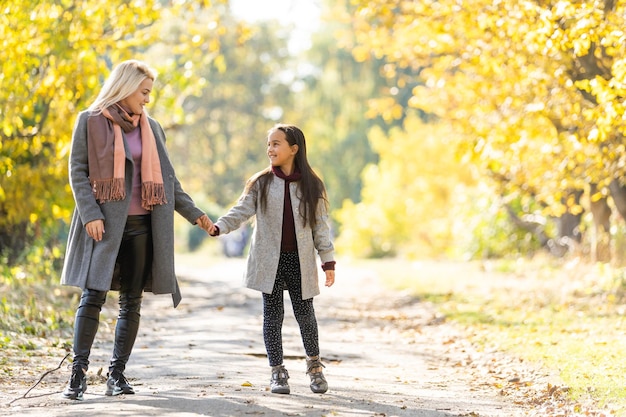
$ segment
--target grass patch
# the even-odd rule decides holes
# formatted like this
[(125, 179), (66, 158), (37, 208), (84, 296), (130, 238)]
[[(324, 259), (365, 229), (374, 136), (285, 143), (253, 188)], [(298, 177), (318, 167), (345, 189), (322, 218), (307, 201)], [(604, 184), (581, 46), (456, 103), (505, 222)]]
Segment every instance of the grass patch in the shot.
[(626, 362), (622, 358), (626, 349), (625, 324), (626, 275), (623, 269), (616, 269), (603, 265), (588, 265), (573, 261), (556, 265), (546, 261), (527, 261), (487, 263), (413, 262), (396, 260), (372, 261), (367, 267), (375, 270), (388, 286), (409, 291), (419, 298), (432, 302), (446, 318), (464, 326), (474, 343), (485, 348), (502, 350), (557, 371), (564, 384), (568, 385), (571, 398), (576, 401), (590, 401), (614, 411), (615, 415), (626, 416)]
[(65, 287), (61, 287), (58, 281), (58, 273), (50, 266), (38, 262), (32, 263), (28, 262), (24, 266), (14, 267), (4, 267), (0, 269), (0, 322), (0, 346), (4, 348), (18, 348), (24, 350), (33, 350), (33, 339), (51, 340), (67, 337), (72, 325), (75, 308), (79, 294), (71, 289)]
[(76, 291), (59, 285), (58, 257), (53, 256), (41, 247), (34, 247), (23, 259), (20, 266), (7, 266), (7, 261), (0, 256), (0, 347), (3, 353), (3, 358), (0, 362), (0, 383), (6, 391), (23, 389), (33, 384), (43, 371), (50, 368), (50, 363), (57, 363), (71, 348), (73, 318), (79, 295)]

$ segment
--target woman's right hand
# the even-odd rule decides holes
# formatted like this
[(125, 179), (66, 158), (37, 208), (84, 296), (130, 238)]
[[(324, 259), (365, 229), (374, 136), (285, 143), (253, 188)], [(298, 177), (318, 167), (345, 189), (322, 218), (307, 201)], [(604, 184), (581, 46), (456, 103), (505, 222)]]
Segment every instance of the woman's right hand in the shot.
[(88, 235), (96, 241), (101, 241), (104, 233), (105, 233), (104, 226), (104, 221), (100, 219), (89, 222), (84, 226)]

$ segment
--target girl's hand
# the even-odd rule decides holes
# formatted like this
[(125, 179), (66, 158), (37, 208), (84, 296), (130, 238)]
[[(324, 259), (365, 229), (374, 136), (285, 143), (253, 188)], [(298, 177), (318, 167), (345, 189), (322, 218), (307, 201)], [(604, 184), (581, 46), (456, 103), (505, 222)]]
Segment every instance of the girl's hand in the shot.
[(327, 270), (325, 271), (326, 277), (325, 286), (328, 287), (332, 286), (334, 284), (335, 280), (335, 271), (333, 270)]
[(101, 241), (105, 232), (104, 227), (104, 222), (101, 218), (90, 222), (85, 225), (85, 229), (88, 235), (96, 241), (96, 242)]

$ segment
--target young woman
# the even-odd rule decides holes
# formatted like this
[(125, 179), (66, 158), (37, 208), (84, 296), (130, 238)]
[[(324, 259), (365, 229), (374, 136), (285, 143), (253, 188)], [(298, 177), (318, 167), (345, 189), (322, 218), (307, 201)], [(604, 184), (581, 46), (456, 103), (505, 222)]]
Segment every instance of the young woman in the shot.
[(288, 290), (305, 349), (311, 390), (316, 393), (327, 392), (328, 385), (322, 371), (318, 339), (318, 328), (312, 298), (320, 293), (318, 281), (315, 252), (319, 255), (326, 276), (325, 285), (329, 287), (333, 285), (335, 278), (334, 248), (330, 238), (330, 229), (328, 221), (328, 206), (324, 184), (311, 168), (307, 160), (305, 136), (300, 129), (293, 125), (278, 124), (267, 133), (267, 152), (271, 165), (250, 178), (238, 203), (216, 222), (209, 232), (212, 236), (231, 232), (238, 229), (241, 224), (256, 214), (256, 221), (247, 266), (245, 285), (249, 288), (261, 291), (263, 300), (263, 335), (271, 372), (270, 388), (273, 393), (289, 394), (288, 373), (283, 364), (282, 329), (284, 314), (283, 290)]
[(73, 134), (69, 162), (69, 180), (76, 204), (71, 223), (61, 284), (80, 287), (83, 291), (75, 316), (72, 371), (69, 383), (63, 394), (66, 399), (81, 400), (87, 388), (86, 379), (90, 352), (99, 324), (99, 315), (109, 290), (119, 290), (119, 313), (116, 326), (113, 352), (109, 368), (106, 395), (131, 394), (135, 393), (123, 374), (138, 332), (143, 290), (159, 294), (172, 294), (175, 308), (181, 299), (174, 269), (174, 243), (173, 214), (175, 210), (191, 223), (209, 231), (213, 224), (206, 214), (195, 205), (192, 199), (181, 187), (165, 148), (165, 135), (159, 123), (149, 117), (144, 107), (149, 101), (156, 75), (144, 62), (132, 60), (120, 63), (112, 72), (92, 105), (78, 115)]

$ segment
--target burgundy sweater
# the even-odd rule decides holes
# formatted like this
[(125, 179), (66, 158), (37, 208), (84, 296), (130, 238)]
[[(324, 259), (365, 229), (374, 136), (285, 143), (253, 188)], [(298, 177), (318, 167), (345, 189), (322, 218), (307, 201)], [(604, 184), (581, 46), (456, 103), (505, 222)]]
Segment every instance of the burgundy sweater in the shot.
[[(297, 251), (297, 242), (295, 230), (295, 221), (290, 197), (289, 186), (291, 182), (299, 181), (301, 179), (301, 175), (300, 171), (296, 170), (290, 175), (285, 175), (280, 168), (272, 166), (272, 171), (275, 175), (285, 181), (284, 204), (282, 228), (281, 248), (281, 252), (293, 252)], [(329, 270), (334, 270), (335, 265), (335, 261), (330, 261), (321, 266), (324, 271)]]

